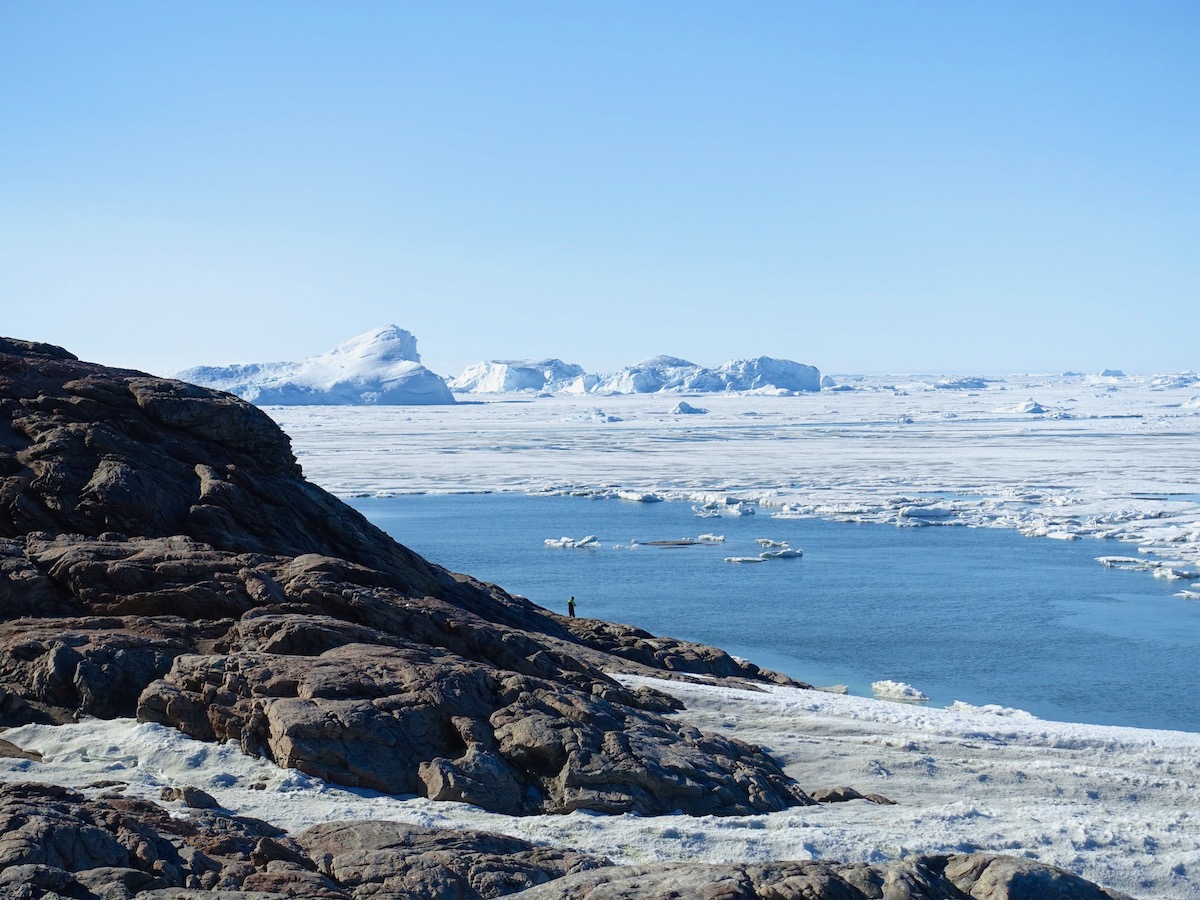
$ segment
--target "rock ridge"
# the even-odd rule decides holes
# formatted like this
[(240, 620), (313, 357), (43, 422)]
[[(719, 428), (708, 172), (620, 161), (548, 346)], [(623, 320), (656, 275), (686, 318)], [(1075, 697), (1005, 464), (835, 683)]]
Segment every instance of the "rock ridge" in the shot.
[(597, 810), (607, 812), (726, 814), (764, 812), (812, 802), (759, 747), (689, 729), (666, 717), (674, 702), (652, 692), (627, 690), (604, 672), (662, 670), (757, 679), (769, 676), (714, 649), (654, 637), (624, 626), (569, 621), (492, 586), (447, 571), (398, 544), (356, 512), (303, 478), (287, 438), (261, 410), (230, 394), (81, 361), (59, 348), (5, 339), (0, 354), (0, 724), (128, 715), (174, 727), (198, 739), (236, 742), (246, 751), (342, 784), (461, 801), (512, 814)]

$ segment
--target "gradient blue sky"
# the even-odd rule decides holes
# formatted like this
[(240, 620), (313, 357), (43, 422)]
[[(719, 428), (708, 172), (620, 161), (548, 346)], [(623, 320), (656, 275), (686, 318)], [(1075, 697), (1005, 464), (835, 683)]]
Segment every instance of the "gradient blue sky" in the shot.
[(480, 359), (556, 356), (604, 372), (662, 352), (709, 364), (760, 354), (795, 359), (831, 372), (1173, 371), (1200, 368), (1200, 2), (1148, 2), (618, 2), (79, 2), (0, 0), (0, 334), (60, 343), (86, 359), (168, 373), (191, 365), (304, 358), (378, 325), (394, 323), (415, 333), (426, 365), (447, 376)]

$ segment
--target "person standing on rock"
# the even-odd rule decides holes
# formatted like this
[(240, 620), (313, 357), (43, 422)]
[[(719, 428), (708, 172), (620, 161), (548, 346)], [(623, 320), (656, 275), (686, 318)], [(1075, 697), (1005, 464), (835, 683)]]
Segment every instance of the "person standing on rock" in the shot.
[(570, 617), (576, 617), (576, 606), (574, 596), (570, 596), (568, 600), (567, 607), (568, 605), (568, 613)]

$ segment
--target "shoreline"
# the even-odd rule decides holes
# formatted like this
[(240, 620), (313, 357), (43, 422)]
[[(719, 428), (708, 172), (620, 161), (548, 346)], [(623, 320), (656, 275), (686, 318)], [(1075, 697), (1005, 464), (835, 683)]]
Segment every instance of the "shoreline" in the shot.
[(86, 795), (115, 789), (128, 798), (156, 800), (163, 787), (194, 785), (208, 792), (233, 813), (268, 819), (293, 833), (316, 823), (338, 820), (391, 820), (428, 827), (494, 831), (558, 847), (588, 850), (624, 863), (688, 861), (720, 862), (807, 858), (881, 862), (917, 853), (989, 851), (1056, 865), (1145, 900), (1197, 900), (1200, 896), (1200, 817), (1190, 812), (1190, 800), (1200, 788), (1200, 734), (1055, 722), (979, 709), (948, 711), (778, 686), (739, 687), (621, 675), (622, 683), (662, 690), (685, 702), (677, 716), (691, 725), (765, 746), (806, 790), (847, 786), (888, 797), (895, 807), (856, 800), (753, 816), (607, 816), (591, 813), (518, 817), (490, 813), (464, 804), (392, 796), (334, 785), (241, 753), (235, 746), (194, 741), (170, 729), (126, 720), (93, 720), (65, 726), (24, 726), (4, 732), (3, 739), (43, 754), (43, 760), (0, 759), (3, 780), (39, 780), (82, 789)]
[[(744, 502), (778, 515), (915, 527), (963, 526), (1013, 529), (1027, 536), (1064, 540), (1101, 539), (1097, 557), (1167, 579), (1200, 600), (1200, 483), (1196, 479), (1200, 411), (1182, 407), (1194, 388), (1165, 389), (1146, 381), (1091, 385), (1048, 376), (996, 381), (977, 391), (951, 391), (905, 385), (886, 390), (885, 379), (864, 379), (873, 389), (790, 397), (701, 395), (710, 412), (702, 416), (669, 414), (670, 404), (685, 395), (554, 396), (521, 398), (482, 394), (460, 407), (268, 407), (264, 410), (287, 432), (307, 477), (341, 498), (411, 494), (509, 493), (656, 498), (726, 508)], [(1036, 394), (1046, 414), (1014, 413), (1013, 401), (1023, 394)]]
[[(766, 620), (758, 621), (758, 629), (721, 630), (720, 620), (701, 609), (695, 617), (681, 617), (670, 612), (688, 606), (687, 585), (695, 586), (694, 572), (703, 570), (719, 581), (723, 591), (739, 591), (741, 585), (757, 584), (761, 590), (786, 591), (797, 575), (805, 596), (815, 589), (816, 579), (826, 586), (819, 607), (845, 627), (836, 597), (852, 603), (855, 586), (843, 576), (857, 555), (846, 547), (872, 546), (885, 555), (940, 547), (939, 554), (988, 550), (993, 565), (1004, 565), (1023, 540), (1018, 534), (973, 536), (949, 526), (955, 533), (909, 534), (892, 530), (870, 539), (866, 533), (874, 523), (861, 526), (827, 522), (814, 517), (809, 525), (788, 521), (786, 528), (771, 525), (778, 521), (762, 513), (716, 521), (692, 517), (688, 508), (672, 501), (652, 504), (642, 514), (632, 504), (628, 515), (616, 511), (619, 504), (607, 505), (608, 512), (572, 502), (586, 498), (503, 492), (494, 494), (431, 495), (409, 507), (392, 505), (397, 496), (356, 498), (351, 503), (403, 543), (428, 515), (432, 534), (442, 534), (438, 522), (470, 519), (485, 529), (498, 528), (511, 515), (522, 521), (555, 521), (551, 531), (523, 528), (519, 541), (496, 539), (486, 561), (475, 558), (455, 541), (418, 544), (419, 551), (456, 571), (470, 572), (530, 598), (553, 611), (564, 612), (549, 599), (582, 589), (573, 579), (607, 572), (605, 584), (630, 584), (628, 560), (607, 557), (609, 550), (628, 550), (626, 543), (612, 544), (613, 537), (643, 528), (640, 538), (680, 536), (679, 526), (727, 533), (735, 550), (709, 551), (727, 544), (704, 545), (695, 564), (678, 567), (685, 557), (648, 557), (638, 568), (660, 558), (671, 568), (673, 589), (662, 595), (670, 604), (623, 601), (608, 588), (601, 590), (583, 615), (628, 624), (656, 633), (710, 645), (803, 682), (819, 686), (847, 685), (851, 696), (876, 698), (875, 681), (902, 681), (929, 695), (928, 708), (946, 708), (962, 700), (974, 705), (1016, 708), (1048, 720), (1125, 727), (1189, 729), (1193, 718), (1187, 711), (1195, 704), (1133, 703), (1072, 703), (1055, 689), (1039, 690), (1036, 678), (1003, 679), (1003, 641), (984, 653), (983, 666), (993, 674), (978, 678), (960, 666), (919, 666), (912, 671), (902, 655), (881, 647), (880, 654), (836, 653), (811, 649), (803, 637), (821, 634), (835, 646), (842, 631), (836, 626), (801, 629), (782, 619), (777, 629)], [(1045, 579), (1061, 578), (1060, 587), (1084, 583), (1088, 587), (1078, 594), (1052, 595), (1047, 588), (1030, 595), (1063, 597), (1054, 621), (1066, 629), (1081, 627), (1071, 623), (1084, 609), (1117, 618), (1091, 629), (1097, 652), (1112, 652), (1112, 628), (1124, 622), (1123, 615), (1133, 615), (1134, 606), (1122, 603), (1123, 614), (1108, 613), (1103, 591), (1143, 592), (1137, 608), (1158, 609), (1164, 603), (1159, 620), (1174, 623), (1182, 613), (1188, 623), (1200, 609), (1168, 595), (1170, 587), (1157, 580), (1138, 589), (1142, 579), (1131, 573), (1104, 575), (1083, 546), (1066, 547), (1044, 542), (1026, 558), (1030, 574), (1036, 584), (1056, 584)], [(806, 558), (788, 564), (798, 568), (763, 570), (745, 578), (707, 558), (740, 551), (759, 532), (785, 538), (806, 551)], [(611, 534), (579, 558), (580, 551), (560, 551), (542, 561), (544, 534), (558, 534), (560, 525), (568, 535), (607, 529)], [(1093, 696), (1122, 689), (1115, 678), (1102, 690), (1100, 673), (1078, 661), (1050, 667), (1037, 665), (1042, 682), (1060, 675), (1071, 681), (1096, 681)], [(878, 628), (894, 627), (896, 612), (890, 604), (885, 610), (874, 606)], [(915, 589), (911, 570), (906, 570), (895, 597), (909, 596)], [(942, 567), (927, 570), (942, 585), (958, 569)], [(1002, 582), (989, 580), (976, 584), (980, 602)], [(996, 624), (990, 603), (971, 622)], [(1142, 640), (1157, 640), (1159, 628), (1144, 628), (1132, 635)], [(546, 567), (532, 582), (518, 574), (533, 566)], [(972, 625), (958, 612), (949, 613), (963, 630)], [(1124, 693), (1136, 689), (1147, 673), (1141, 672), (1137, 683), (1126, 681)], [(1022, 615), (1041, 615), (1024, 600)], [(1063, 565), (1057, 569), (1047, 561), (1062, 557)], [(655, 552), (643, 539), (641, 554)], [(839, 537), (839, 528), (856, 529)], [(771, 635), (794, 636), (794, 642)], [(602, 567), (597, 553), (609, 560)], [(1183, 674), (1174, 670), (1171, 677), (1178, 680)], [(438, 505), (441, 497), (450, 505)], [(930, 616), (937, 607), (929, 604)], [(952, 589), (936, 588), (943, 594)]]

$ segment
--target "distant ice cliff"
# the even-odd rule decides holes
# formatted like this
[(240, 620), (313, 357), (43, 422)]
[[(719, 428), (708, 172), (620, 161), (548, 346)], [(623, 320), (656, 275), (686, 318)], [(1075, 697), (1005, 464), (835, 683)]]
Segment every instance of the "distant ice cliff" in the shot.
[(669, 356), (658, 356), (609, 374), (587, 374), (580, 366), (567, 364), (557, 359), (538, 361), (487, 361), (471, 366), (449, 384), (453, 391), (464, 393), (490, 393), (524, 391), (577, 394), (611, 394), (749, 392), (784, 394), (821, 390), (821, 376), (817, 368), (792, 361), (765, 357), (729, 361), (716, 368), (703, 367), (687, 360)]

